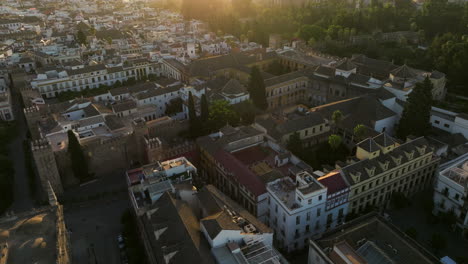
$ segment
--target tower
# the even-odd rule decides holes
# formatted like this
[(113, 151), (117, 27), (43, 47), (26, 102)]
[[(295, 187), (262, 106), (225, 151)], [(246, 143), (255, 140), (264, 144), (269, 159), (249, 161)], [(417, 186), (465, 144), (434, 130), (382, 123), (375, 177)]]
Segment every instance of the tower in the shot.
[(63, 194), (63, 188), (60, 176), (58, 170), (54, 154), (51, 146), (49, 141), (44, 138), (40, 138), (32, 141), (31, 145), (32, 153), (36, 168), (40, 181), (42, 189), (44, 194), (47, 195), (47, 190), (51, 187), (57, 195)]
[(144, 119), (140, 118), (139, 119), (135, 119), (132, 123), (133, 127), (133, 139), (135, 143), (136, 141), (136, 150), (137, 160), (142, 164), (146, 163), (145, 151), (146, 153), (145, 144), (145, 137), (148, 133), (148, 128)]
[(40, 137), (39, 131), (37, 127), (39, 122), (41, 118), (41, 115), (39, 109), (35, 104), (34, 106), (28, 107), (23, 109), (25, 116), (25, 117), (31, 136), (32, 139), (39, 139)]

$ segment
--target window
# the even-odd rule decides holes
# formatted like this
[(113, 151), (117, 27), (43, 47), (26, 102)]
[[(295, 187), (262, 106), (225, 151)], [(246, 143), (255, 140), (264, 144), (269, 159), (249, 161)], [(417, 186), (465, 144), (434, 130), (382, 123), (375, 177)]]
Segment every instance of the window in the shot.
[(312, 199), (309, 199), (308, 202), (308, 204), (311, 204), (312, 203)]
[(435, 120), (434, 123), (436, 124), (440, 124), (440, 121), (439, 120)]
[(300, 216), (296, 216), (296, 225), (300, 224)]
[(321, 195), (318, 197), (319, 201), (323, 200), (322, 199), (322, 195)]
[(309, 212), (307, 212), (306, 217), (306, 221), (309, 221), (310, 219), (311, 213)]
[(446, 128), (449, 128), (451, 126), (448, 124), (444, 124), (445, 129)]
[(318, 208), (317, 211), (317, 217), (319, 217), (321, 213), (321, 208)]

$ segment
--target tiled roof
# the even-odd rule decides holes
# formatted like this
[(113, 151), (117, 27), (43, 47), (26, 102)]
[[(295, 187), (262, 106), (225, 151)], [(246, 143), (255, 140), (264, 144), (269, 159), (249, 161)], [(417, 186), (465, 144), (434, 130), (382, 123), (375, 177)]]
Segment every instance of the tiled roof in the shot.
[(336, 66), (336, 70), (337, 69), (345, 71), (350, 71), (357, 68), (357, 65), (353, 63), (347, 58), (344, 60)]
[(135, 102), (131, 100), (127, 100), (129, 101), (120, 102), (113, 105), (112, 104), (113, 112), (116, 113), (123, 112), (128, 110), (135, 109), (137, 106)]
[(272, 78), (266, 79), (264, 82), (266, 87), (267, 87), (290, 81), (296, 79), (303, 77), (304, 77), (304, 73), (301, 71), (295, 71), (293, 72), (287, 73), (282, 75), (276, 76)]
[(357, 144), (358, 147), (367, 151), (368, 152), (374, 152), (380, 150), (380, 149), (376, 143), (372, 138), (368, 138), (362, 141)]
[(259, 177), (252, 172), (247, 166), (243, 164), (231, 154), (224, 150), (220, 150), (215, 153), (216, 160), (225, 168), (231, 173), (233, 177), (235, 177), (240, 184), (244, 186), (256, 196), (263, 194), (266, 192), (265, 184), (261, 181)]
[(417, 74), (415, 73), (413, 69), (412, 69), (405, 64), (391, 71), (391, 75), (392, 74), (397, 77), (407, 79), (416, 77)]
[(413, 152), (413, 159), (420, 157), (421, 155), (416, 147), (426, 146), (426, 151), (422, 154), (424, 155), (429, 152), (433, 152), (432, 148), (424, 137), (421, 137), (405, 143), (397, 147), (393, 150), (384, 154), (382, 152), (378, 157), (371, 159), (366, 159), (347, 166), (342, 168), (341, 170), (347, 181), (349, 184), (353, 185), (357, 183), (352, 177), (351, 174), (361, 173), (360, 182), (364, 181), (370, 178), (369, 174), (367, 173), (366, 169), (375, 168), (375, 176), (383, 172), (383, 170), (379, 163), (389, 162), (387, 171), (395, 167), (399, 166), (392, 157), (398, 158), (399, 156), (401, 159), (401, 165), (409, 161), (410, 161), (405, 153), (406, 152), (408, 153)]

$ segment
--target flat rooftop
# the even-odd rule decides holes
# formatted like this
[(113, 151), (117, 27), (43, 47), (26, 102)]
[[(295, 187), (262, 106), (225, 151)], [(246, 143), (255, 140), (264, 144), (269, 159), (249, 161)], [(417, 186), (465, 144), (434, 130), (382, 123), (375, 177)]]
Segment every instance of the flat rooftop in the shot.
[[(315, 241), (322, 249), (328, 248), (332, 248), (341, 242), (345, 241), (351, 248), (370, 263), (439, 263), (438, 259), (415, 241), (407, 237), (404, 233), (381, 217), (375, 214), (369, 214), (353, 220), (341, 226), (339, 229), (324, 233), (321, 238)], [(382, 262), (369, 262), (372, 260), (379, 260)]]
[(463, 186), (467, 186), (468, 182), (468, 158), (464, 160), (452, 167), (445, 169), (441, 174), (446, 177), (459, 184)]
[(284, 178), (277, 181), (268, 185), (268, 189), (274, 193), (288, 208), (293, 209), (299, 208), (301, 206), (296, 202), (295, 195), (296, 187), (293, 181), (289, 178)]
[(14, 220), (10, 220), (0, 219), (0, 243), (8, 243), (8, 263), (26, 263), (45, 264), (56, 263), (56, 214), (55, 210), (42, 210), (44, 211), (20, 217)]

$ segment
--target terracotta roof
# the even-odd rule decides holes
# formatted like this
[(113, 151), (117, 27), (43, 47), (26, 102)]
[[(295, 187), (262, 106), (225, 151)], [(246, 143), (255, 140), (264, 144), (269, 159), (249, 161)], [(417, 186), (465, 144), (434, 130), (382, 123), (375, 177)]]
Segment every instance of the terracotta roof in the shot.
[(319, 182), (326, 187), (327, 187), (327, 195), (331, 195), (332, 194), (348, 188), (348, 185), (343, 177), (339, 171), (333, 171), (319, 178), (318, 179)]

